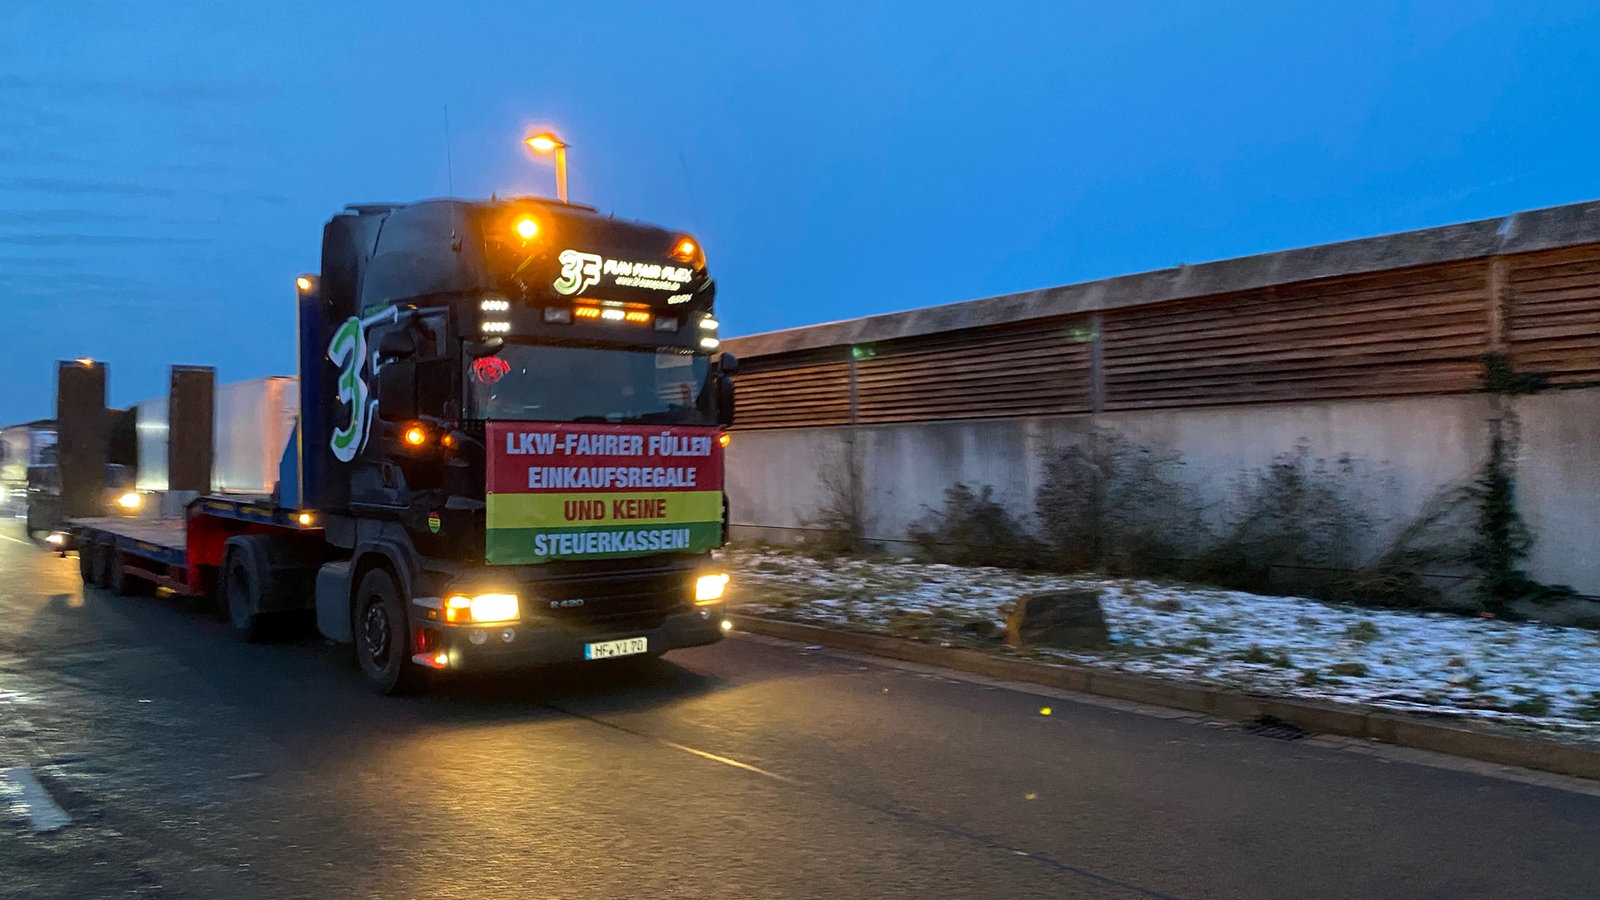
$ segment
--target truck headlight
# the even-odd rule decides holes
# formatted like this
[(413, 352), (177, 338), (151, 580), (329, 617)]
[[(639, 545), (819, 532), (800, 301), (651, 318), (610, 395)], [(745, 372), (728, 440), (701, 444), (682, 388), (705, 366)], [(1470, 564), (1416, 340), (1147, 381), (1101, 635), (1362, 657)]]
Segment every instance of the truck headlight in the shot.
[(140, 507), (142, 500), (139, 494), (135, 492), (130, 491), (120, 495), (116, 501), (119, 506), (126, 510), (136, 510)]
[(696, 583), (695, 600), (697, 604), (707, 605), (716, 603), (722, 600), (727, 586), (730, 580), (730, 575), (720, 574), (705, 575), (698, 578)]
[(510, 593), (490, 593), (470, 597), (460, 595), (448, 597), (444, 605), (445, 620), (450, 623), (489, 623), (515, 621), (519, 619), (518, 596)]

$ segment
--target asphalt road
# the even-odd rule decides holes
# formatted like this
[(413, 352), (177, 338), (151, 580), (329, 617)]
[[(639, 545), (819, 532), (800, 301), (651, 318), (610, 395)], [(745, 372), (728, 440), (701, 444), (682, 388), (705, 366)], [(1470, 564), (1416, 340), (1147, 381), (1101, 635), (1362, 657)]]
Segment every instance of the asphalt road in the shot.
[(418, 700), (371, 696), (344, 657), (312, 637), (263, 647), (240, 644), (224, 626), (169, 599), (125, 599), (81, 588), (74, 563), (0, 536), (0, 767), (27, 767), (74, 822), (41, 834), (0, 795), (0, 896), (725, 897), (1593, 897), (1600, 888), (1600, 797), (1554, 779), (1532, 783), (1117, 708), (1042, 689), (970, 680), (747, 636), (643, 666), (612, 666), (452, 684)]

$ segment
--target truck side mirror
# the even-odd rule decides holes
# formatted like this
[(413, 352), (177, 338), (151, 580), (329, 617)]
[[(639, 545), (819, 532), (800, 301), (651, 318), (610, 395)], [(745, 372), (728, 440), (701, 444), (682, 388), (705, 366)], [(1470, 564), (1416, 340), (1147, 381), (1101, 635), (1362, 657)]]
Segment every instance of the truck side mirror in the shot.
[(722, 373), (728, 376), (732, 376), (737, 375), (740, 368), (740, 361), (738, 357), (731, 353), (723, 352), (720, 357), (719, 365)]
[(410, 333), (404, 330), (390, 331), (382, 337), (379, 343), (378, 354), (380, 358), (392, 360), (406, 359), (416, 354), (416, 345)]
[(408, 359), (386, 363), (378, 372), (378, 418), (388, 421), (407, 421), (417, 418), (416, 364)]
[(735, 408), (735, 395), (734, 382), (725, 374), (717, 376), (716, 386), (717, 421), (719, 425), (726, 427), (734, 424)]

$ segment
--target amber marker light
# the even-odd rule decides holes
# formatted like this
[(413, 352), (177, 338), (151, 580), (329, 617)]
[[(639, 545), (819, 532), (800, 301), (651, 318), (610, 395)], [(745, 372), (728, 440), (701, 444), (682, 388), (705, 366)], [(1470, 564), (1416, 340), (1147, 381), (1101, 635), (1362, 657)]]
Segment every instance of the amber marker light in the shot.
[(403, 439), (406, 444), (415, 447), (423, 445), (426, 441), (427, 437), (427, 433), (425, 429), (418, 425), (414, 425), (406, 429), (403, 435)]
[(670, 257), (693, 268), (702, 268), (705, 263), (705, 257), (703, 249), (694, 239), (685, 236), (678, 239), (669, 254)]
[(531, 240), (538, 236), (540, 229), (537, 219), (531, 216), (521, 216), (515, 222), (513, 228), (517, 235), (524, 241)]
[(719, 434), (718, 440), (719, 446), (726, 448), (731, 444), (731, 434), (724, 432)]

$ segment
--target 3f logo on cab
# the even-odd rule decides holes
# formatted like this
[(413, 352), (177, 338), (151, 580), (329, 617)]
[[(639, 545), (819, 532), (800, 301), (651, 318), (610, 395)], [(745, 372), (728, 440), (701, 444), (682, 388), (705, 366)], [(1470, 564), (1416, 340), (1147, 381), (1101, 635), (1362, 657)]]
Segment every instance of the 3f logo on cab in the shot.
[(553, 288), (562, 295), (571, 296), (578, 294), (599, 282), (603, 259), (599, 255), (568, 249), (559, 254), (558, 259), (561, 264), (561, 277), (553, 284)]

